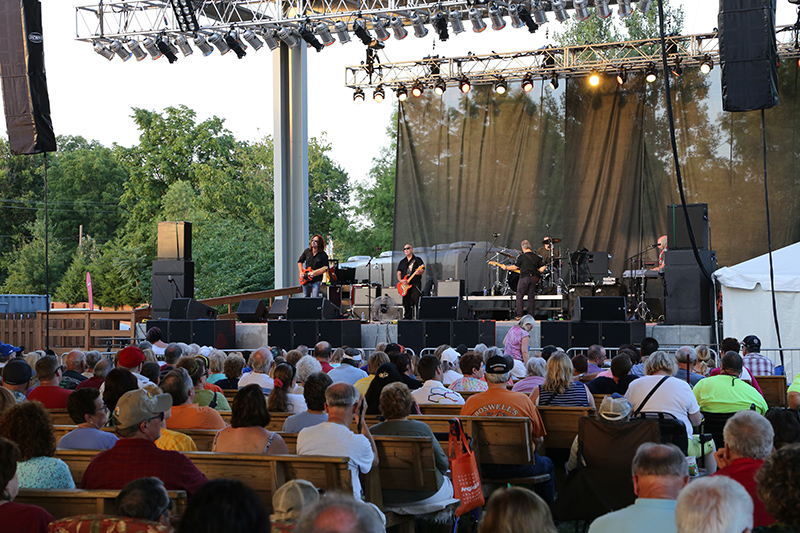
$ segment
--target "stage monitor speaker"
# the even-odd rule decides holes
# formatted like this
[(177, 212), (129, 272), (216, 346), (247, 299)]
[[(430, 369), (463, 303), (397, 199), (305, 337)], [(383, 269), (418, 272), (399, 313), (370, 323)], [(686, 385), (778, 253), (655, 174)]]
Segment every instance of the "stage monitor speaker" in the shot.
[(418, 356), (425, 346), (425, 322), (418, 320), (400, 320), (397, 324), (397, 333), (398, 335), (397, 342), (402, 346), (411, 348)]
[(292, 346), (304, 345), (312, 347), (319, 341), (318, 328), (319, 320), (292, 320)]
[[(692, 249), (692, 247), (685, 216), (681, 204), (667, 205), (668, 211), (668, 250)], [(697, 203), (695, 204), (687, 204), (687, 211), (698, 249), (709, 249), (709, 230), (708, 205), (704, 203)]]
[(332, 347), (340, 347), (345, 346), (354, 347), (358, 347), (362, 345), (361, 338), (361, 324), (360, 320), (328, 320), (328, 321), (318, 321), (318, 333), (319, 341), (326, 341), (330, 343)]
[(745, 111), (767, 109), (779, 104), (778, 79), (778, 58), (775, 34), (776, 0), (721, 0), (718, 18), (723, 107), (724, 111)]
[(594, 344), (600, 344), (600, 322), (581, 322), (571, 321), (570, 326), (570, 341), (565, 348), (576, 347), (586, 348)]
[(267, 325), (267, 341), (269, 346), (274, 347), (279, 347), (287, 351), (293, 349), (296, 345), (293, 344), (292, 326), (292, 322), (281, 320), (268, 320)]
[(287, 313), (287, 319), (291, 320), (314, 319), (321, 319), (325, 320), (335, 318), (339, 313), (339, 308), (325, 298), (318, 297), (316, 298), (290, 298), (288, 302)]
[(186, 319), (190, 320), (205, 319), (216, 319), (218, 312), (215, 308), (211, 307), (191, 298), (174, 298), (171, 303), (169, 313), (169, 319)]
[(443, 280), (438, 282), (437, 292), (437, 296), (442, 297), (461, 297), (465, 295), (465, 285), (464, 280), (458, 279), (460, 280)]
[(450, 344), (452, 340), (451, 321), (449, 320), (424, 320), (425, 328), (425, 347), (437, 347), (444, 344)]
[(256, 323), (265, 321), (267, 312), (264, 302), (260, 299), (246, 299), (241, 301), (237, 309), (237, 317), (240, 322), (247, 323)]
[(570, 347), (570, 322), (564, 321), (542, 321), (540, 324), (540, 340), (541, 348), (550, 345), (562, 348), (566, 350)]
[(618, 347), (624, 344), (631, 344), (635, 345), (639, 344), (646, 335), (646, 323), (643, 321), (631, 321), (627, 322), (605, 322), (601, 323), (601, 337), (600, 344), (606, 347)]
[(152, 286), (151, 315), (153, 319), (169, 318), (172, 300), (176, 298), (194, 298), (194, 263), (190, 261), (154, 261), (152, 266), (153, 272)]
[(573, 321), (626, 321), (626, 306), (625, 297), (613, 296), (593, 296), (591, 297), (578, 297), (575, 306), (573, 307), (571, 316)]
[(192, 342), (201, 346), (211, 346), (217, 349), (231, 349), (235, 348), (236, 333), (235, 332), (235, 321), (231, 319), (222, 319), (218, 320), (192, 320)]
[(424, 320), (455, 320), (459, 319), (460, 297), (421, 297), (419, 305), (419, 319)]
[(157, 244), (157, 256), (159, 260), (184, 261), (192, 261), (191, 241), (191, 222), (174, 221), (158, 223)]
[(269, 308), (268, 317), (269, 319), (286, 318), (288, 303), (289, 299), (287, 298), (274, 299), (272, 306)]
[(496, 325), (494, 320), (466, 320), (452, 322), (452, 339), (448, 344), (454, 347), (463, 344), (471, 348), (480, 343), (493, 347), (496, 343)]
[[(666, 285), (665, 308), (665, 319), (668, 324), (685, 325), (709, 325), (713, 323), (714, 303), (714, 295), (712, 283), (705, 277), (697, 264), (692, 250), (670, 250), (666, 252), (664, 274)], [(701, 261), (708, 273), (712, 273), (716, 268), (716, 261), (715, 252), (711, 250), (699, 250)]]
[(9, 138), (9, 150), (13, 155), (33, 154), (56, 151), (57, 147), (50, 115), (50, 107), (44, 62), (41, 5), (40, 0), (22, 0), (16, 1), (0, 2), (0, 73), (6, 121)]

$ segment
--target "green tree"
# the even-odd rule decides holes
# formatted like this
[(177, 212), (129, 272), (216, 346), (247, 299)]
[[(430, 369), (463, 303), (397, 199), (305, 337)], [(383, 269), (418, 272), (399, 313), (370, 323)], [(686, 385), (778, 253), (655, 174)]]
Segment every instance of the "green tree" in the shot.
[[(632, 15), (623, 19), (613, 16), (603, 19), (597, 18), (594, 14), (584, 21), (579, 21), (572, 17), (563, 26), (564, 30), (553, 35), (559, 46), (577, 46), (600, 43), (617, 42), (629, 40), (651, 39), (659, 36), (658, 10), (655, 2), (644, 16), (636, 9)], [(664, 0), (665, 28), (666, 33), (680, 33), (683, 28), (684, 14), (682, 6), (675, 8), (671, 6), (669, 0)]]
[(328, 154), (333, 149), (323, 133), (321, 138), (312, 137), (308, 144), (309, 155), (308, 159), (309, 205), (309, 230), (314, 234), (318, 233), (326, 237), (331, 234), (336, 221), (346, 217), (347, 209), (350, 199), (350, 187), (348, 175), (339, 165), (332, 160)]
[(51, 293), (58, 285), (69, 257), (64, 244), (57, 240), (48, 239), (48, 247), (49, 269), (45, 269), (45, 228), (43, 220), (38, 219), (28, 225), (26, 232), (34, 237), (29, 241), (23, 236), (19, 236), (14, 250), (6, 254), (10, 264), (8, 276), (2, 286), (3, 293), (18, 294), (47, 294), (46, 287), (46, 272), (49, 271), (49, 286)]
[(89, 270), (92, 274), (94, 298), (96, 305), (106, 307), (119, 307), (125, 305), (137, 305), (151, 301), (152, 273), (152, 252), (146, 245), (129, 242), (121, 235), (101, 247), (101, 255), (94, 260), (89, 266)]
[(86, 285), (86, 275), (87, 271), (91, 271), (90, 265), (100, 257), (100, 252), (95, 240), (89, 236), (85, 236), (73, 255), (71, 263), (67, 269), (54, 295), (54, 300), (67, 303), (70, 307), (80, 302), (88, 301), (88, 293)]

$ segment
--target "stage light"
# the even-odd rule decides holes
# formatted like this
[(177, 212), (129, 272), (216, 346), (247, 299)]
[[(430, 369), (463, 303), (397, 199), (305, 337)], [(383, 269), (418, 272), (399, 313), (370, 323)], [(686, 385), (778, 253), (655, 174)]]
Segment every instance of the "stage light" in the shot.
[(653, 63), (649, 63), (645, 72), (645, 78), (648, 83), (652, 83), (656, 81), (657, 77), (657, 73), (656, 71)]
[(245, 50), (247, 46), (242, 43), (238, 39), (235, 32), (232, 31), (225, 35), (225, 42), (229, 47), (236, 54), (238, 59), (242, 59), (246, 54)]
[(406, 101), (408, 97), (408, 93), (406, 88), (404, 85), (400, 85), (396, 90), (396, 95), (399, 101), (404, 102), (402, 101)]
[(538, 25), (542, 25), (547, 23), (547, 18), (544, 5), (542, 4), (540, 0), (535, 0), (535, 3), (532, 5), (533, 17), (535, 21)]
[(378, 42), (367, 30), (366, 26), (366, 22), (362, 19), (356, 19), (353, 23), (353, 30), (355, 34), (361, 41), (365, 46), (372, 47), (374, 48)]
[(346, 44), (344, 43), (350, 42), (350, 37), (347, 30), (347, 26), (345, 22), (340, 20), (334, 24), (334, 30), (337, 34), (338, 37), (341, 44)]
[(194, 39), (194, 45), (199, 48), (203, 56), (209, 56), (213, 51), (213, 47), (210, 45), (202, 34), (198, 34)]
[(527, 26), (530, 33), (535, 33), (538, 29), (538, 24), (533, 19), (529, 11), (522, 4), (512, 4), (509, 9), (509, 13), (512, 18), (512, 26), (519, 29), (523, 24)]
[(675, 77), (679, 77), (682, 75), (683, 71), (681, 64), (681, 58), (676, 56), (673, 68), (672, 67), (671, 72)]
[(277, 32), (277, 37), (285, 44), (291, 49), (293, 49), (297, 47), (299, 43), (297, 36), (292, 30), (284, 27), (280, 27)]
[[(122, 42), (118, 40), (112, 41), (110, 46), (114, 53), (115, 53), (124, 61), (128, 61), (133, 54), (126, 48)], [(190, 51), (191, 54), (191, 48)]]
[(586, 20), (590, 15), (588, 7), (588, 0), (574, 0), (573, 5), (575, 9), (575, 18), (580, 21)]
[(607, 18), (612, 14), (611, 9), (609, 5), (609, 0), (595, 0), (596, 14), (598, 18), (603, 19)]
[(106, 59), (110, 61), (114, 58), (114, 52), (100, 42), (95, 40), (93, 47), (96, 53), (97, 53)]
[(375, 90), (373, 94), (373, 100), (379, 103), (382, 102), (385, 98), (385, 92), (381, 84)]
[(522, 82), (521, 86), (524, 92), (530, 92), (533, 88), (533, 82), (531, 74), (526, 74), (523, 79)]
[(321, 40), (322, 44), (326, 46), (329, 46), (335, 42), (335, 38), (332, 37), (329, 26), (324, 22), (319, 22), (315, 27), (315, 31)]
[(512, 27), (519, 28), (523, 26), (524, 24), (518, 13), (518, 4), (513, 4), (509, 6), (508, 11), (512, 23)]
[(619, 8), (618, 13), (621, 18), (626, 18), (633, 13), (633, 9), (631, 5), (631, 0), (618, 0), (618, 4)]
[(434, 91), (437, 95), (441, 96), (446, 90), (446, 83), (443, 79), (439, 78), (436, 82), (434, 86)]
[(304, 24), (300, 28), (299, 32), (302, 39), (309, 45), (314, 48), (317, 52), (321, 52), (324, 48), (324, 44), (319, 41), (314, 33)]
[(506, 25), (506, 23), (502, 16), (500, 9), (493, 5), (489, 9), (489, 15), (491, 22), (493, 31), (497, 31), (502, 30)]
[(198, 27), (197, 21), (192, 4), (191, 0), (171, 0), (172, 5), (176, 19), (182, 32), (193, 33), (197, 31)]
[(410, 21), (413, 27), (416, 38), (421, 38), (425, 37), (428, 33), (428, 29), (424, 27), (424, 22), (415, 11), (410, 17)]
[(700, 71), (704, 74), (708, 74), (712, 70), (714, 65), (713, 61), (710, 56), (707, 54), (704, 55), (700, 64)]
[(461, 13), (458, 9), (453, 9), (449, 11), (448, 18), (449, 18), (453, 33), (457, 34), (461, 33), (465, 31), (463, 25), (461, 18)]
[(439, 11), (434, 16), (432, 22), (433, 25), (436, 30), (440, 40), (444, 41), (448, 40), (449, 36), (447, 24), (447, 17), (444, 12)]
[(589, 84), (594, 87), (598, 86), (600, 83), (600, 76), (597, 72), (593, 70), (590, 74), (589, 77)]
[(487, 27), (485, 23), (482, 18), (480, 11), (475, 8), (471, 8), (469, 11), (469, 17), (472, 23), (474, 32), (479, 33), (483, 32)]
[(637, 7), (639, 11), (643, 14), (646, 14), (650, 8), (651, 5), (653, 0), (639, 0)]
[(353, 97), (353, 101), (356, 103), (363, 103), (365, 98), (364, 91), (360, 88), (359, 88), (355, 90)]
[(386, 28), (387, 22), (379, 17), (375, 16), (372, 20), (372, 27), (376, 34), (378, 40), (383, 42), (389, 39), (390, 35)]
[(177, 45), (184, 57), (186, 57), (193, 54), (193, 50), (191, 46), (188, 41), (187, 37), (183, 35), (179, 35), (175, 40), (175, 44)]
[(156, 44), (155, 40), (150, 37), (146, 37), (142, 43), (145, 49), (151, 56), (153, 60), (159, 59), (162, 55), (162, 53)]
[(465, 76), (462, 76), (460, 80), (459, 87), (460, 91), (465, 94), (469, 93), (471, 88), (471, 84), (469, 79)]
[(495, 84), (494, 87), (494, 91), (498, 94), (502, 95), (506, 93), (507, 91), (507, 85), (504, 79), (500, 78)]
[(551, 90), (555, 90), (558, 89), (559, 85), (558, 76), (557, 74), (553, 74), (548, 83), (549, 86)]
[(619, 85), (623, 85), (626, 83), (627, 79), (627, 73), (625, 67), (621, 67), (617, 74), (616, 78), (617, 82)]
[(398, 17), (392, 16), (390, 20), (390, 24), (397, 40), (405, 39), (408, 33), (403, 25), (403, 21)]
[(215, 46), (219, 51), (223, 55), (227, 54), (230, 50), (230, 48), (225, 41), (223, 37), (220, 33), (214, 33), (208, 37), (209, 43)]
[(569, 18), (564, 0), (551, 0), (551, 6), (554, 14), (557, 20), (562, 23), (566, 22)]
[(156, 41), (156, 45), (163, 55), (166, 56), (170, 64), (176, 62), (178, 58), (169, 45), (169, 41), (164, 39), (165, 38), (158, 37)]
[(262, 36), (264, 39), (265, 43), (271, 51), (273, 51), (279, 48), (280, 44), (277, 39), (275, 31), (272, 29), (268, 28), (263, 31)]
[(136, 39), (130, 38), (127, 42), (130, 49), (137, 61), (141, 61), (147, 57), (147, 53), (143, 50)]
[(424, 91), (424, 87), (423, 86), (420, 82), (417, 82), (413, 85), (411, 93), (414, 97), (418, 98), (422, 95)]
[(263, 47), (264, 43), (258, 37), (251, 29), (246, 29), (242, 34), (242, 38), (248, 43), (257, 51)]

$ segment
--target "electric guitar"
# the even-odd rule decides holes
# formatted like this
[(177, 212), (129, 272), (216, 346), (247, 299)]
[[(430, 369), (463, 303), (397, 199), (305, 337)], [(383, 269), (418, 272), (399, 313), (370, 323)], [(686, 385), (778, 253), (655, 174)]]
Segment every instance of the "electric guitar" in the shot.
[[(410, 282), (417, 274), (416, 270), (411, 276), (405, 276), (397, 285), (397, 290), (401, 297), (403, 297), (407, 294), (410, 287)], [(418, 270), (424, 270), (424, 265), (422, 265)]]
[(505, 270), (509, 270), (518, 272), (518, 267), (515, 266), (517, 265), (507, 265), (494, 261), (488, 261), (487, 264), (494, 266), (496, 266), (504, 269)]
[(311, 280), (311, 276), (309, 275), (313, 270), (310, 266), (302, 271), (299, 276), (299, 282), (301, 286), (306, 284), (310, 282)]

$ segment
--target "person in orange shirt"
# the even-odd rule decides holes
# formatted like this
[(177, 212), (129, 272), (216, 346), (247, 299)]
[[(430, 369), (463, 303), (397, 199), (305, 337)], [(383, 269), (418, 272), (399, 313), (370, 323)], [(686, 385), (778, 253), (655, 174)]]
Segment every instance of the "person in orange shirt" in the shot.
[(219, 413), (211, 407), (202, 407), (193, 403), (195, 391), (192, 380), (185, 368), (176, 368), (168, 373), (161, 382), (162, 389), (171, 396), (173, 401), (172, 416), (166, 420), (167, 429), (224, 429), (227, 425)]
[[(461, 416), (493, 416), (526, 417), (531, 420), (531, 434), (534, 448), (542, 443), (546, 432), (540, 415), (532, 400), (525, 394), (511, 391), (506, 388), (514, 363), (511, 357), (504, 355), (501, 349), (495, 347), (486, 351), (484, 357), (486, 362), (485, 377), (489, 390), (469, 397), (460, 412)], [(534, 486), (534, 490), (551, 506), (554, 499), (554, 467), (550, 458), (534, 454), (535, 461), (533, 465), (481, 464), (481, 468), (486, 477), (495, 479), (517, 477), (528, 477), (543, 474), (549, 474), (549, 480)]]

